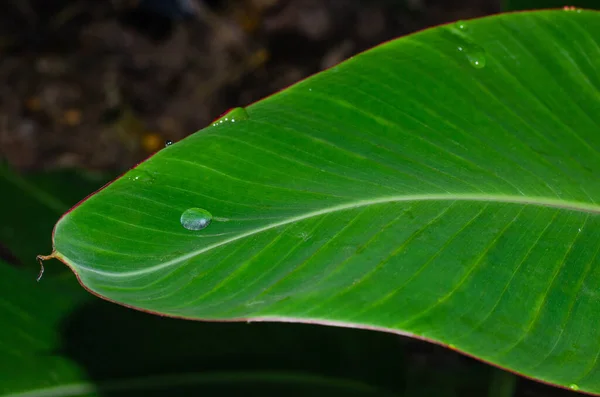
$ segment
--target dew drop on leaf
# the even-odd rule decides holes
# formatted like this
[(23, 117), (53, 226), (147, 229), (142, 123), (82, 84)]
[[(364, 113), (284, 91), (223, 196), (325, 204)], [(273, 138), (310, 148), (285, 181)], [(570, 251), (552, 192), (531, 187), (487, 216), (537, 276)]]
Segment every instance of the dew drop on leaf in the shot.
[(468, 31), (468, 27), (465, 21), (460, 20), (456, 22), (455, 21), (455, 25), (459, 30), (464, 31)]
[(238, 107), (233, 109), (228, 112), (222, 117), (212, 123), (212, 126), (216, 126), (221, 125), (227, 123), (234, 123), (250, 119), (249, 116), (245, 109), (241, 107)]
[(171, 140), (166, 140), (165, 143), (165, 147), (171, 146), (173, 143), (173, 141)]
[(486, 54), (483, 48), (473, 42), (467, 22), (459, 20), (449, 27), (449, 32), (454, 36), (457, 41), (457, 50), (464, 55), (472, 67), (479, 69), (484, 68), (486, 64)]
[(569, 387), (571, 390), (577, 391), (579, 390), (579, 386), (575, 384), (570, 384)]
[(189, 208), (182, 213), (180, 220), (182, 226), (186, 229), (195, 231), (204, 229), (209, 226), (213, 218), (211, 213), (206, 210), (199, 208)]
[(486, 57), (484, 49), (474, 44), (470, 44), (466, 45), (462, 45), (458, 47), (459, 51), (465, 54), (466, 57), (469, 62), (474, 68), (479, 69), (485, 67), (486, 63)]
[(136, 169), (131, 169), (127, 174), (128, 179), (132, 181), (137, 182), (151, 183), (155, 180), (154, 179), (148, 172), (142, 170)]

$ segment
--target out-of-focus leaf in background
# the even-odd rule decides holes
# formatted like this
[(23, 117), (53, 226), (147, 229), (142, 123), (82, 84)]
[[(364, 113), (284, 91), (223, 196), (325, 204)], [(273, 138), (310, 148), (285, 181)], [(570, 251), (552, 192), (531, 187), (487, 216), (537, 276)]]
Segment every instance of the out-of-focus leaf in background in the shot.
[[(95, 173), (74, 169), (59, 170), (48, 172), (19, 173), (0, 161), (0, 244), (15, 261), (32, 269), (38, 266), (34, 258), (42, 252), (47, 252), (51, 247), (51, 243), (46, 237), (52, 233), (53, 225), (60, 217), (64, 213), (79, 201), (95, 191), (116, 175), (107, 173)], [(51, 268), (49, 275), (53, 272)]]

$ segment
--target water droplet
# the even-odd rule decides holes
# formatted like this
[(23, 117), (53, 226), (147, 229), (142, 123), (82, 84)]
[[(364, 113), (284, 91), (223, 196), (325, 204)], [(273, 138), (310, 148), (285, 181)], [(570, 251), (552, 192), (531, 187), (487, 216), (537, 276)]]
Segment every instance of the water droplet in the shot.
[(173, 141), (171, 140), (166, 140), (165, 143), (165, 147), (171, 146), (173, 143)]
[(465, 21), (460, 20), (456, 22), (455, 25), (459, 30), (464, 31), (468, 31), (468, 27)]
[(136, 168), (131, 170), (127, 173), (127, 175), (128, 179), (132, 181), (139, 182), (151, 183), (155, 180), (154, 179), (148, 172)]
[(183, 212), (181, 216), (180, 221), (183, 227), (189, 230), (198, 231), (196, 230), (201, 230), (209, 226), (213, 218), (210, 212), (200, 208), (190, 208)]
[(486, 64), (485, 50), (479, 46), (471, 44), (464, 45), (458, 46), (458, 50), (463, 53), (464, 53), (466, 57), (469, 62), (474, 68), (479, 69), (484, 68)]
[(213, 122), (212, 126), (215, 126), (230, 122), (233, 123), (249, 119), (249, 115), (245, 109), (241, 107), (238, 107), (233, 109), (228, 112), (223, 116), (214, 122)]
[(464, 54), (471, 66), (477, 69), (485, 68), (486, 62), (486, 54), (484, 49), (472, 41), (469, 34), (469, 28), (466, 22), (462, 21), (458, 21), (454, 24), (447, 30), (458, 40), (457, 50)]
[(577, 391), (579, 390), (579, 386), (576, 384), (570, 384), (569, 387), (571, 390)]
[(297, 237), (305, 242), (309, 240), (311, 237), (312, 236), (308, 233), (306, 232), (302, 232), (298, 234)]

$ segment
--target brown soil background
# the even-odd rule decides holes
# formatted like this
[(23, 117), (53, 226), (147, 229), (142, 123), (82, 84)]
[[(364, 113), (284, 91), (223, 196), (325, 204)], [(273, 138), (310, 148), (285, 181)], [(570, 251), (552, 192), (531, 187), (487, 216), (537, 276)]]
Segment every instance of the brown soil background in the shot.
[[(0, 14), (0, 120), (0, 157), (19, 170), (37, 170), (77, 167), (93, 170), (123, 171), (162, 147), (165, 140), (178, 140), (202, 128), (230, 108), (247, 105), (306, 77), (380, 43), (425, 28), (452, 21), (486, 15), (499, 11), (499, 0), (237, 0), (7, 0)], [(188, 11), (185, 16), (157, 12), (148, 5), (159, 3), (171, 6), (165, 11)]]

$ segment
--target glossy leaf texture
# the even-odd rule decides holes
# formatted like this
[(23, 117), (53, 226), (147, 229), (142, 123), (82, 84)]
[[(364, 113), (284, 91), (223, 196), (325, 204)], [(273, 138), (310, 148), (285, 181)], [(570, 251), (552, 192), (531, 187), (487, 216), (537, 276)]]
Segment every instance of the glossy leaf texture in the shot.
[(87, 289), (110, 300), (146, 311), (191, 319), (307, 322), (383, 330), (432, 340), (527, 376), (577, 390), (600, 393), (599, 285), (600, 191), (600, 13), (588, 11), (545, 11), (494, 16), (435, 28), (389, 42), (243, 109), (237, 109), (213, 125), (161, 151), (65, 215), (55, 226), (55, 256), (72, 268)]
[[(313, 395), (426, 396), (432, 393), (450, 395), (472, 390), (485, 391), (488, 371), (440, 351), (428, 351), (428, 356), (441, 360), (454, 359), (451, 371), (420, 366), (413, 360), (414, 343), (407, 347), (391, 335), (367, 333), (363, 331), (288, 324), (209, 324), (169, 319), (133, 311), (95, 298), (80, 287), (72, 273), (66, 268), (51, 266), (45, 273), (41, 283), (34, 282), (39, 266), (32, 256), (49, 242), (45, 237), (62, 211), (87, 193), (103, 185), (103, 177), (73, 169), (54, 172), (19, 173), (0, 165), (0, 199), (3, 206), (0, 231), (0, 245), (18, 261), (11, 264), (0, 262), (0, 396), (145, 396), (171, 394), (215, 395), (229, 392), (247, 395), (278, 396), (282, 394)], [(474, 377), (480, 381), (474, 386), (469, 377)], [(420, 385), (423, 381), (430, 385), (424, 390)], [(305, 348), (308, 344), (315, 348), (308, 352)], [(364, 358), (377, 360), (376, 365)]]
[[(20, 173), (0, 164), (0, 188), (3, 204), (0, 245), (19, 262), (11, 264), (0, 262), (0, 396), (20, 397), (45, 396), (145, 396), (171, 394), (215, 395), (229, 392), (247, 395), (278, 396), (282, 394), (391, 396), (400, 394), (409, 396), (448, 395), (474, 390), (480, 393), (485, 392), (488, 371), (440, 351), (429, 352), (429, 356), (441, 360), (455, 359), (451, 371), (419, 366), (411, 356), (412, 345), (408, 348), (391, 335), (376, 335), (362, 331), (287, 324), (209, 324), (167, 319), (126, 309), (95, 298), (80, 287), (70, 270), (49, 266), (40, 284), (35, 282), (38, 264), (32, 256), (49, 242), (45, 237), (62, 210), (105, 182), (103, 175), (94, 175), (74, 169), (52, 172)], [(305, 348), (308, 344), (315, 348), (308, 352)], [(364, 358), (376, 359), (376, 365)], [(474, 386), (471, 377), (480, 381)], [(424, 381), (429, 388), (420, 387)]]

